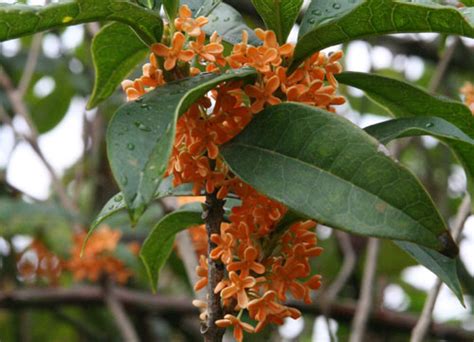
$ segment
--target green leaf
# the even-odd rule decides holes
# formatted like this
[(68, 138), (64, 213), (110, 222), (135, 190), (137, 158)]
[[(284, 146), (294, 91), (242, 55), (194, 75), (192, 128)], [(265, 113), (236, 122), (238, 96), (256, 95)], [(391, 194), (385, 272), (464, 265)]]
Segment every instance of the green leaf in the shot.
[(148, 49), (129, 26), (119, 23), (112, 23), (103, 27), (94, 38), (91, 47), (95, 71), (95, 80), (93, 92), (87, 106), (90, 109), (95, 107), (110, 96), (121, 82), (147, 55)]
[(173, 246), (176, 234), (181, 231), (195, 225), (202, 224), (201, 211), (193, 210), (178, 210), (164, 217), (153, 229), (144, 242), (139, 255), (146, 269), (153, 290), (155, 293), (158, 280), (159, 273), (171, 253)]
[[(109, 200), (104, 206), (95, 219), (92, 223), (88, 233), (89, 237), (95, 229), (102, 223), (107, 219), (116, 214), (126, 209), (127, 207), (122, 193), (118, 193)], [(153, 197), (154, 200), (170, 196), (193, 196), (192, 188), (192, 184), (184, 184), (177, 187), (172, 187), (172, 177), (166, 177), (160, 184)]]
[(223, 74), (202, 74), (195, 77), (169, 83), (148, 93), (138, 100), (125, 104), (116, 112), (109, 125), (106, 139), (109, 159), (113, 173), (123, 194), (129, 210), (132, 222), (135, 223), (153, 198), (155, 191), (159, 184), (167, 166), (175, 136), (176, 123), (178, 116), (185, 112), (195, 101), (222, 82), (237, 79), (255, 78), (256, 73), (253, 69), (245, 68), (229, 71)]
[(304, 0), (251, 0), (254, 6), (263, 20), (267, 28), (274, 31), (280, 44), (284, 44), (285, 43), (292, 28), (297, 18)]
[(179, 0), (163, 0), (163, 5), (165, 12), (167, 16), (170, 21), (171, 22), (175, 19), (178, 13), (180, 2)]
[(78, 0), (74, 1), (58, 3), (44, 6), (8, 5), (0, 5), (0, 41), (8, 40), (59, 27), (75, 25), (83, 23), (106, 20), (111, 21), (118, 21), (131, 26), (143, 41), (150, 44), (161, 40), (163, 25), (162, 21), (158, 13), (146, 9), (136, 4), (129, 2), (117, 0)]
[(363, 235), (414, 242), (439, 251), (451, 257), (456, 255), (458, 250), (433, 202), (420, 183), (409, 171), (378, 150), (378, 143), (358, 127), (343, 118), (323, 110), (296, 103), (287, 103), (267, 108), (252, 121), (241, 134), (221, 148), (221, 154), (234, 173), (259, 191), (284, 204), (296, 212), (315, 219), (332, 227)]
[(436, 137), (448, 143), (453, 142), (463, 142), (473, 146), (474, 148), (474, 141), (457, 127), (443, 119), (436, 117), (414, 117), (410, 118), (406, 118), (390, 120), (364, 128), (364, 130), (385, 145), (392, 140), (403, 137), (414, 136), (428, 135)]
[(162, 3), (162, 1), (160, 0), (138, 0), (139, 4), (153, 10), (159, 11), (161, 7)]
[(295, 68), (308, 57), (315, 52), (330, 46), (365, 37), (395, 33), (424, 32), (434, 32), (461, 35), (474, 38), (473, 18), (468, 9), (459, 10), (451, 6), (447, 6), (410, 3), (406, 1), (380, 0), (346, 0), (334, 2), (313, 0), (303, 19), (291, 69)]
[[(439, 97), (435, 97), (421, 89), (405, 82), (385, 77), (372, 74), (350, 72), (346, 72), (337, 76), (338, 81), (344, 84), (358, 88), (366, 92), (369, 97), (385, 108), (396, 117), (437, 117), (445, 120), (458, 128), (472, 139), (474, 139), (474, 118), (468, 108), (462, 103)], [(467, 173), (472, 177), (474, 176), (474, 151), (472, 144), (462, 141), (451, 141), (450, 145), (453, 149), (465, 168)]]
[(457, 272), (457, 259), (449, 258), (433, 250), (412, 243), (401, 241), (393, 241), (396, 245), (408, 254), (422, 265), (426, 267), (442, 280), (453, 292), (462, 304), (464, 306), (464, 300), (462, 290)]
[(189, 7), (192, 12), (194, 17), (203, 16), (207, 17), (222, 1), (220, 0), (181, 0), (181, 4), (185, 4)]
[(224, 3), (222, 3), (209, 14), (208, 18), (209, 22), (203, 27), (205, 32), (210, 35), (215, 31), (227, 42), (233, 44), (241, 43), (242, 31), (247, 31), (248, 35), (248, 42), (256, 46), (261, 45), (261, 41), (257, 37), (253, 30), (247, 26), (241, 14), (231, 6)]

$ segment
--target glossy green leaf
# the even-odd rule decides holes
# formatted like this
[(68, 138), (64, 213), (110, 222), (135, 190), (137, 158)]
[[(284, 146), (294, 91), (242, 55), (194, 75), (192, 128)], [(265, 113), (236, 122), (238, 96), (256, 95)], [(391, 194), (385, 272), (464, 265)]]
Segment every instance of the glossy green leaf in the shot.
[(286, 103), (267, 108), (254, 119), (241, 134), (221, 148), (221, 154), (234, 173), (259, 191), (284, 204), (295, 211), (332, 227), (363, 235), (414, 242), (439, 251), (448, 256), (455, 256), (458, 250), (433, 202), (420, 183), (410, 172), (380, 151), (378, 143), (361, 129), (342, 117), (316, 108), (294, 103)]
[(160, 0), (139, 0), (138, 3), (147, 8), (158, 11), (161, 9), (162, 1)]
[(185, 112), (195, 101), (222, 82), (237, 79), (255, 78), (255, 70), (248, 68), (242, 69), (229, 71), (223, 74), (204, 74), (191, 78), (169, 83), (152, 91), (135, 101), (127, 103), (119, 109), (109, 124), (106, 140), (107, 142), (108, 155), (113, 173), (123, 194), (131, 215), (132, 222), (136, 222), (152, 199), (164, 173), (170, 156), (175, 136), (176, 123), (178, 116)]
[(195, 225), (202, 224), (201, 211), (195, 210), (184, 209), (173, 212), (164, 217), (153, 229), (144, 242), (139, 255), (146, 269), (153, 291), (156, 291), (156, 289), (159, 273), (171, 253), (173, 246), (176, 234), (183, 230)]
[(252, 29), (247, 26), (241, 14), (231, 6), (222, 2), (208, 15), (209, 22), (204, 27), (205, 32), (210, 36), (215, 30), (227, 43), (236, 44), (242, 41), (242, 31), (246, 31), (248, 34), (248, 43), (255, 45), (261, 45), (261, 41), (257, 37)]
[[(89, 232), (88, 236), (102, 223), (107, 219), (116, 214), (126, 209), (127, 207), (122, 193), (118, 193), (109, 200), (104, 206), (95, 219), (92, 223)], [(160, 184), (153, 197), (154, 200), (170, 196), (192, 196), (192, 184), (184, 184), (177, 187), (172, 187), (172, 177), (166, 177)]]
[(128, 74), (134, 70), (138, 63), (142, 61), (147, 55), (148, 49), (129, 26), (121, 23), (113, 23), (104, 26), (94, 38), (92, 44), (92, 53), (95, 71), (95, 78), (94, 89), (88, 104), (88, 109), (93, 108), (106, 99), (112, 94), (121, 82)]
[(58, 27), (75, 25), (88, 22), (101, 21), (116, 21), (121, 22), (130, 26), (134, 29), (143, 41), (150, 44), (161, 40), (163, 25), (162, 21), (158, 13), (146, 9), (136, 4), (129, 2), (117, 0), (77, 0), (69, 2), (63, 2), (46, 6), (6, 5), (0, 5), (0, 41), (8, 40)]
[(163, 0), (163, 7), (167, 16), (170, 21), (172, 21), (177, 17), (180, 4), (180, 1), (178, 0)]
[(285, 43), (292, 28), (297, 18), (304, 0), (251, 0), (254, 6), (263, 20), (267, 28), (274, 31), (280, 44), (284, 44)]
[(394, 241), (395, 244), (421, 264), (430, 270), (444, 282), (453, 292), (464, 306), (464, 302), (462, 290), (457, 272), (457, 259), (449, 258), (433, 250), (411, 243), (403, 241)]
[[(402, 81), (372, 74), (349, 72), (345, 72), (336, 77), (341, 83), (358, 88), (366, 92), (366, 94), (376, 102), (385, 108), (396, 117), (438, 117), (454, 125), (472, 139), (474, 139), (474, 118), (468, 108), (461, 103), (444, 98), (433, 96), (421, 89)], [(465, 167), (467, 173), (472, 177), (474, 176), (474, 151), (472, 144), (462, 141), (451, 141), (450, 145), (453, 149)]]
[(440, 139), (448, 143), (453, 142), (463, 142), (470, 145), (474, 148), (474, 141), (457, 127), (445, 120), (437, 117), (413, 117), (409, 118), (405, 118), (390, 120), (364, 128), (364, 130), (385, 145), (392, 140), (403, 137), (429, 135)]
[(291, 68), (295, 68), (303, 61), (315, 52), (330, 46), (357, 39), (371, 36), (395, 33), (422, 32), (433, 32), (461, 35), (474, 38), (473, 16), (470, 9), (457, 9), (451, 6), (444, 6), (432, 4), (417, 4), (406, 1), (380, 0), (341, 0), (336, 2), (313, 0), (303, 19), (293, 61)]
[(185, 4), (188, 5), (193, 14), (194, 17), (203, 16), (207, 17), (222, 1), (220, 0), (181, 0), (181, 4)]

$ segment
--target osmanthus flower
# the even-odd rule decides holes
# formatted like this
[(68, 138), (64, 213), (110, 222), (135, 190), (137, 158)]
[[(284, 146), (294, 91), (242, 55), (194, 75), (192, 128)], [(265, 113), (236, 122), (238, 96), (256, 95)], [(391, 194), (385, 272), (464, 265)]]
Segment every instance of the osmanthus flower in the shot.
[(226, 314), (223, 319), (217, 320), (215, 323), (218, 327), (223, 328), (233, 327), (234, 331), (233, 334), (236, 341), (241, 342), (243, 339), (243, 331), (250, 333), (256, 332), (255, 331), (254, 327), (249, 324), (250, 323), (243, 322), (237, 317), (230, 314)]
[(466, 82), (460, 90), (461, 93), (464, 97), (464, 102), (469, 108), (473, 114), (474, 116), (474, 85), (470, 82)]
[(74, 235), (74, 242), (70, 259), (65, 264), (65, 268), (72, 272), (75, 280), (88, 279), (92, 281), (97, 281), (102, 274), (106, 274), (120, 283), (124, 283), (132, 276), (132, 272), (126, 268), (122, 261), (116, 258), (113, 254), (117, 246), (121, 236), (121, 232), (117, 230), (113, 230), (106, 226), (99, 229), (90, 237), (88, 242), (85, 246), (83, 253), (81, 254), (84, 241), (86, 237), (86, 233), (82, 233)]
[(65, 262), (54, 253), (41, 241), (35, 238), (27, 248), (17, 255), (17, 267), (19, 274), (23, 279), (25, 281), (30, 282), (38, 280), (43, 280), (54, 286), (59, 283), (59, 279), (63, 269), (63, 263)]
[(247, 95), (251, 98), (255, 99), (251, 106), (251, 110), (253, 113), (257, 113), (264, 109), (265, 104), (274, 105), (281, 103), (281, 99), (273, 95), (278, 90), (280, 86), (280, 82), (279, 77), (275, 75), (269, 79), (262, 82), (256, 85), (249, 85), (245, 87), (245, 91)]
[[(183, 5), (174, 24), (176, 30), (168, 46), (161, 43), (153, 45), (150, 60), (143, 68), (143, 76), (133, 81), (124, 81), (123, 86), (130, 101), (153, 89), (165, 85), (164, 76), (166, 70), (167, 79), (176, 80), (187, 75), (196, 76), (204, 70), (215, 73), (246, 66), (256, 69), (255, 81), (233, 81), (223, 82), (193, 104), (177, 121), (175, 140), (166, 173), (173, 176), (173, 186), (191, 182), (195, 196), (216, 191), (219, 200), (230, 196), (240, 198), (240, 203), (232, 208), (219, 233), (212, 235), (209, 242), (205, 227), (193, 227), (190, 231), (200, 259), (196, 270), (200, 280), (195, 285), (196, 290), (204, 289), (208, 283), (208, 257), (225, 265), (225, 275), (213, 290), (221, 296), (221, 303), (227, 315), (215, 323), (221, 327), (234, 327), (234, 337), (241, 342), (244, 332), (261, 331), (266, 324), (282, 324), (286, 317), (298, 318), (300, 311), (283, 305), (290, 293), (294, 298), (311, 302), (311, 293), (321, 285), (321, 278), (311, 270), (310, 259), (319, 256), (322, 250), (317, 244), (314, 221), (295, 221), (286, 228), (279, 225), (288, 210), (285, 206), (261, 194), (232, 173), (220, 155), (220, 146), (237, 136), (266, 107), (289, 101), (300, 102), (334, 112), (334, 106), (344, 103), (345, 99), (337, 94), (338, 85), (335, 76), (343, 70), (340, 61), (343, 55), (340, 51), (327, 55), (322, 52), (315, 53), (289, 74), (287, 66), (294, 53), (294, 45), (290, 43), (279, 45), (274, 32), (257, 29), (254, 33), (263, 42), (259, 47), (249, 44), (247, 31), (242, 31), (242, 41), (234, 45), (230, 54), (225, 55), (221, 37), (214, 32), (207, 43), (203, 27), (208, 21), (202, 17), (194, 19), (189, 8)], [(256, 323), (256, 328), (239, 320), (245, 309)], [(207, 319), (205, 302), (197, 303), (203, 312), (200, 319)], [(206, 245), (211, 242), (214, 247), (207, 256)]]
[(249, 275), (251, 271), (257, 274), (261, 274), (265, 273), (266, 269), (261, 263), (257, 262), (259, 256), (259, 252), (256, 248), (252, 246), (248, 246), (243, 253), (243, 256), (241, 260), (232, 262), (227, 265), (227, 269), (230, 273), (230, 271), (239, 271), (241, 276), (245, 276)]
[(213, 43), (205, 44), (206, 34), (202, 31), (200, 35), (197, 37), (196, 41), (190, 42), (190, 46), (194, 53), (202, 59), (212, 62), (216, 62), (217, 57), (221, 55), (224, 49), (222, 45), (217, 42)]
[(257, 281), (254, 277), (250, 276), (239, 276), (236, 272), (230, 271), (229, 276), (230, 284), (221, 291), (220, 290), (222, 299), (227, 299), (231, 297), (236, 297), (237, 301), (237, 305), (241, 308), (246, 308), (249, 301), (247, 291), (248, 288), (252, 288), (256, 285)]
[(180, 32), (176, 32), (173, 36), (171, 48), (161, 43), (157, 43), (153, 44), (151, 48), (154, 54), (161, 57), (165, 58), (164, 66), (165, 70), (171, 70), (175, 67), (178, 60), (185, 62), (189, 62), (194, 56), (194, 52), (191, 50), (185, 50), (183, 49), (186, 39), (184, 35)]
[(197, 18), (196, 19), (192, 18), (192, 12), (187, 5), (182, 5), (179, 9), (179, 17), (175, 19), (174, 23), (176, 30), (182, 31), (186, 33), (192, 37), (196, 37), (200, 36), (202, 32), (201, 28), (208, 23), (208, 19), (202, 16)]

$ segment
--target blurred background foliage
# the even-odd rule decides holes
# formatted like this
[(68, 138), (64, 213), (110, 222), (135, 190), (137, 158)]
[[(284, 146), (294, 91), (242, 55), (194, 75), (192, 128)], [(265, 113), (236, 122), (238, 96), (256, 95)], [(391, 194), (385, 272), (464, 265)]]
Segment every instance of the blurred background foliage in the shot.
[[(67, 257), (72, 247), (73, 226), (78, 223), (86, 229), (107, 200), (118, 191), (108, 166), (104, 142), (105, 129), (112, 114), (125, 100), (120, 89), (96, 110), (85, 112), (85, 104), (93, 86), (94, 74), (90, 52), (91, 39), (100, 25), (88, 24), (49, 32), (0, 44), (0, 65), (16, 85), (20, 81), (34, 44), (39, 46), (36, 66), (24, 98), (40, 135), (40, 144), (46, 157), (54, 156), (53, 165), (62, 183), (79, 208), (74, 218), (63, 208), (54, 193), (49, 175), (35, 158), (34, 154), (9, 127), (0, 123), (0, 292), (14, 289), (45, 287), (50, 284), (39, 278), (23, 280), (18, 274), (18, 256), (34, 238), (41, 241), (59, 257)], [(67, 341), (118, 340), (113, 318), (103, 306), (43, 306), (33, 309), (25, 307), (3, 307), (0, 301), (0, 341)], [(429, 87), (444, 51), (454, 41), (434, 34), (408, 35), (404, 34), (354, 42), (344, 46), (346, 70), (371, 72), (413, 82), (422, 87)], [(452, 219), (466, 187), (466, 178), (462, 169), (446, 147), (432, 138), (401, 140), (400, 162), (407, 166), (422, 180), (447, 220)], [(434, 282), (434, 276), (390, 242), (383, 241), (377, 269), (377, 307), (401, 313), (418, 314), (422, 309), (427, 291)], [(474, 291), (474, 219), (470, 218), (461, 247), (459, 273), (466, 296), (466, 308), (462, 308), (451, 293), (444, 287), (435, 310), (435, 320), (474, 331), (473, 305)], [(148, 212), (135, 229), (131, 229), (126, 213), (115, 215), (105, 223), (122, 232), (121, 246), (114, 253), (134, 272), (126, 287), (149, 292), (148, 282), (141, 262), (124, 246), (132, 241), (141, 242), (167, 208), (158, 202)], [(198, 320), (193, 312), (179, 319), (165, 312), (141, 311), (134, 309), (129, 312), (143, 340), (195, 340), (199, 334)], [(460, 99), (459, 88), (474, 76), (474, 44), (469, 39), (458, 41), (448, 68), (437, 90), (440, 95)], [(289, 323), (282, 327), (265, 333), (269, 340), (329, 341), (327, 322), (321, 315), (305, 314), (302, 321)], [(328, 286), (336, 277), (344, 260), (345, 251), (335, 232), (326, 227), (319, 227), (320, 246), (326, 251), (314, 261), (317, 272), (323, 275), (324, 286)], [(354, 89), (340, 87), (349, 101), (338, 112), (362, 127), (384, 120), (387, 112)], [(158, 295), (173, 298), (193, 297), (184, 266), (174, 251), (160, 278)], [(353, 236), (349, 240), (357, 260), (354, 272), (340, 293), (338, 303), (357, 300), (364, 262), (366, 239)], [(399, 341), (408, 339), (409, 331), (396, 330), (377, 329), (377, 325), (368, 325), (370, 341)], [(260, 22), (249, 1), (227, 1), (244, 15), (250, 26), (257, 26)], [(12, 119), (16, 129), (21, 132), (26, 126), (14, 113), (4, 91), (0, 88), (0, 104)], [(330, 325), (341, 342), (347, 339), (350, 319), (331, 320)], [(63, 272), (59, 286), (68, 287), (77, 285), (69, 273)], [(249, 336), (248, 340), (262, 340), (262, 335)], [(296, 37), (297, 26), (290, 37)]]

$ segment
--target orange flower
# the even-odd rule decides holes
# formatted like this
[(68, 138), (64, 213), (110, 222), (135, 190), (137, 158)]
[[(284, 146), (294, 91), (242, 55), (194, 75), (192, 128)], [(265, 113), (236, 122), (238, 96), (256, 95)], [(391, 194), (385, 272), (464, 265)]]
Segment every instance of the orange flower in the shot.
[(208, 267), (207, 258), (203, 255), (201, 255), (199, 261), (200, 265), (196, 267), (196, 275), (202, 278), (194, 285), (194, 291), (198, 291), (202, 289), (207, 286), (208, 282)]
[(464, 102), (469, 108), (473, 114), (474, 116), (474, 87), (472, 83), (468, 82), (466, 82), (462, 88), (460, 90), (461, 94), (464, 95)]
[(249, 301), (246, 289), (255, 286), (257, 282), (255, 278), (250, 276), (242, 277), (237, 275), (237, 273), (232, 271), (233, 272), (229, 272), (229, 277), (231, 284), (225, 288), (221, 292), (221, 298), (226, 299), (235, 296), (237, 297), (237, 303), (240, 308), (246, 308)]
[(221, 235), (215, 234), (211, 234), (211, 241), (217, 245), (211, 252), (209, 256), (213, 259), (221, 258), (222, 262), (226, 264), (231, 263), (233, 255), (232, 250), (234, 243), (234, 239), (232, 235), (228, 233), (222, 233)]
[(187, 5), (182, 5), (179, 10), (179, 17), (175, 19), (174, 23), (177, 30), (184, 31), (190, 36), (194, 37), (198, 37), (201, 33), (201, 27), (208, 23), (208, 19), (202, 16), (195, 19), (192, 18), (192, 13)]
[(258, 274), (262, 274), (265, 273), (265, 268), (261, 263), (256, 262), (259, 252), (254, 246), (250, 246), (245, 249), (244, 253), (244, 257), (241, 261), (235, 262), (231, 262), (227, 267), (227, 271), (240, 271), (241, 276), (245, 276), (249, 275), (250, 271), (252, 271)]
[(285, 307), (282, 305), (276, 302), (276, 291), (268, 291), (260, 298), (255, 299), (249, 302), (248, 307), (249, 313), (251, 317), (259, 321), (265, 321), (268, 315), (277, 315), (284, 311), (285, 311)]
[(180, 32), (176, 32), (173, 37), (171, 47), (167, 47), (166, 45), (160, 43), (156, 43), (151, 46), (152, 50), (156, 55), (161, 57), (165, 57), (164, 66), (165, 70), (170, 70), (174, 68), (178, 60), (185, 62), (189, 62), (194, 56), (194, 52), (190, 50), (183, 50), (184, 45), (186, 40), (185, 36)]
[(214, 323), (219, 327), (222, 328), (226, 328), (232, 326), (233, 326), (234, 330), (233, 334), (236, 341), (241, 342), (243, 339), (243, 331), (250, 332), (248, 333), (252, 333), (256, 330), (250, 324), (243, 322), (238, 318), (230, 314), (226, 314), (223, 319), (218, 320)]
[(206, 36), (205, 32), (201, 32), (201, 34), (197, 37), (196, 41), (190, 43), (190, 47), (191, 47), (195, 54), (204, 59), (211, 62), (216, 62), (216, 56), (218, 56), (222, 53), (224, 49), (222, 45), (218, 43), (211, 43), (204, 46)]
[(251, 106), (251, 110), (253, 113), (257, 113), (261, 111), (266, 103), (273, 105), (279, 104), (281, 101), (279, 98), (274, 96), (273, 93), (279, 88), (280, 84), (279, 78), (275, 75), (268, 80), (264, 80), (263, 84), (253, 85), (249, 85), (245, 87), (245, 91), (248, 96), (255, 99)]

